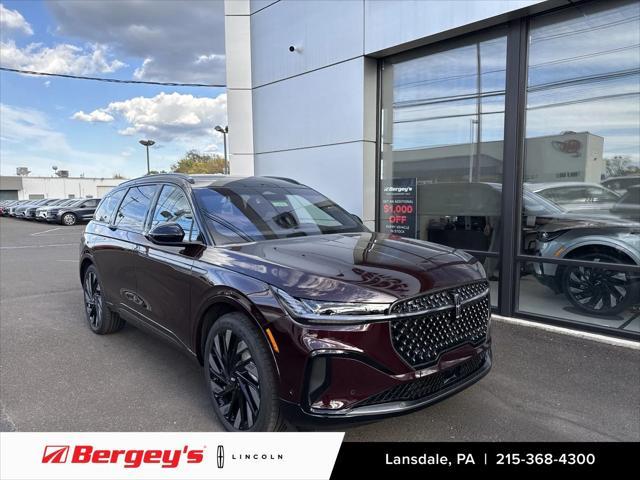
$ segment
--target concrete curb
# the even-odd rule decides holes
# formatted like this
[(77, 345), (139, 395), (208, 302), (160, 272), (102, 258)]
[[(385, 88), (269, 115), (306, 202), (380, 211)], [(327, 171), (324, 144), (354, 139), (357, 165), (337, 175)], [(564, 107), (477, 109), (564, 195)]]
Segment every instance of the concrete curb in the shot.
[(632, 340), (623, 339), (596, 333), (581, 331), (568, 328), (510, 317), (506, 317), (494, 314), (491, 319), (515, 325), (538, 329), (551, 332), (575, 337), (595, 341), (601, 343), (627, 348), (635, 350), (640, 350), (640, 342)]

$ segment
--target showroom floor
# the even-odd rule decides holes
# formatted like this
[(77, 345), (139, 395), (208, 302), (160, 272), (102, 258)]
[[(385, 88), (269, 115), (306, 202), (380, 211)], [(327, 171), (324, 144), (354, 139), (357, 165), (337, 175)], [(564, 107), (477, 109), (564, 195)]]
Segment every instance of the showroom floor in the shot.
[[(0, 430), (43, 431), (211, 431), (221, 429), (211, 413), (199, 366), (175, 349), (129, 326), (118, 334), (102, 337), (92, 334), (85, 324), (77, 269), (78, 239), (83, 226), (66, 228), (1, 218), (0, 229)], [(640, 351), (603, 344), (529, 328), (493, 322), (494, 367), (490, 375), (471, 388), (442, 403), (410, 415), (348, 429), (346, 440), (504, 441), (541, 440), (640, 440), (640, 368)]]

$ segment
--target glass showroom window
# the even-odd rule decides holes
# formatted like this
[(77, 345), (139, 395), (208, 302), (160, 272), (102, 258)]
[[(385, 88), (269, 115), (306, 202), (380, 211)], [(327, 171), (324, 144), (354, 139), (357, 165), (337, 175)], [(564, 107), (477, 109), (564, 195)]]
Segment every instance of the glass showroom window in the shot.
[(382, 113), (379, 224), (381, 231), (430, 241), (470, 251), (483, 261), (492, 282), (494, 306), (497, 301), (498, 258), (501, 232), (501, 201), (506, 63), (506, 32), (501, 29), (486, 35), (479, 36), (457, 43), (392, 58), (383, 64), (382, 97)]
[(521, 254), (539, 256), (540, 260), (521, 263), (519, 311), (640, 332), (640, 189), (640, 2), (609, 1), (583, 3), (573, 7), (530, 19), (526, 103), (526, 136), (524, 149)]

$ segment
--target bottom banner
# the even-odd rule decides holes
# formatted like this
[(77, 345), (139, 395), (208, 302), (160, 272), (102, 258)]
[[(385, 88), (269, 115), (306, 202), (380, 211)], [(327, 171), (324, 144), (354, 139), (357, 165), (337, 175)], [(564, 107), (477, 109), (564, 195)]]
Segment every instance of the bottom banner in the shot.
[(146, 433), (52, 433), (1, 432), (0, 437), (0, 476), (3, 480), (78, 479), (210, 479), (329, 479), (344, 433), (168, 433), (164, 432)]
[(547, 473), (599, 472), (609, 474), (629, 467), (629, 471), (636, 471), (639, 443), (459, 443), (353, 443), (347, 442), (342, 444), (331, 479), (349, 478), (351, 472), (357, 471), (359, 477), (412, 479), (417, 478), (428, 478), (424, 474), (445, 473), (532, 472)]

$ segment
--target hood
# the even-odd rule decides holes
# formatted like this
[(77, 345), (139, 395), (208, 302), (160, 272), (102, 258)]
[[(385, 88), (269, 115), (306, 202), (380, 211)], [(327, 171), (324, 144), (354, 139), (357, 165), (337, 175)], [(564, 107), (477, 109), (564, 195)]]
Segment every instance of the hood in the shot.
[(613, 228), (622, 229), (636, 229), (640, 227), (640, 222), (629, 220), (611, 215), (583, 215), (571, 213), (566, 214), (558, 215), (551, 219), (539, 229), (542, 231), (552, 232), (562, 230), (585, 229), (609, 229)]
[(432, 243), (371, 232), (323, 235), (264, 241), (207, 249), (201, 260), (251, 276), (282, 289), (295, 297), (334, 301), (355, 302), (390, 302), (434, 289), (477, 280), (484, 278), (484, 272), (477, 260), (466, 253)]

